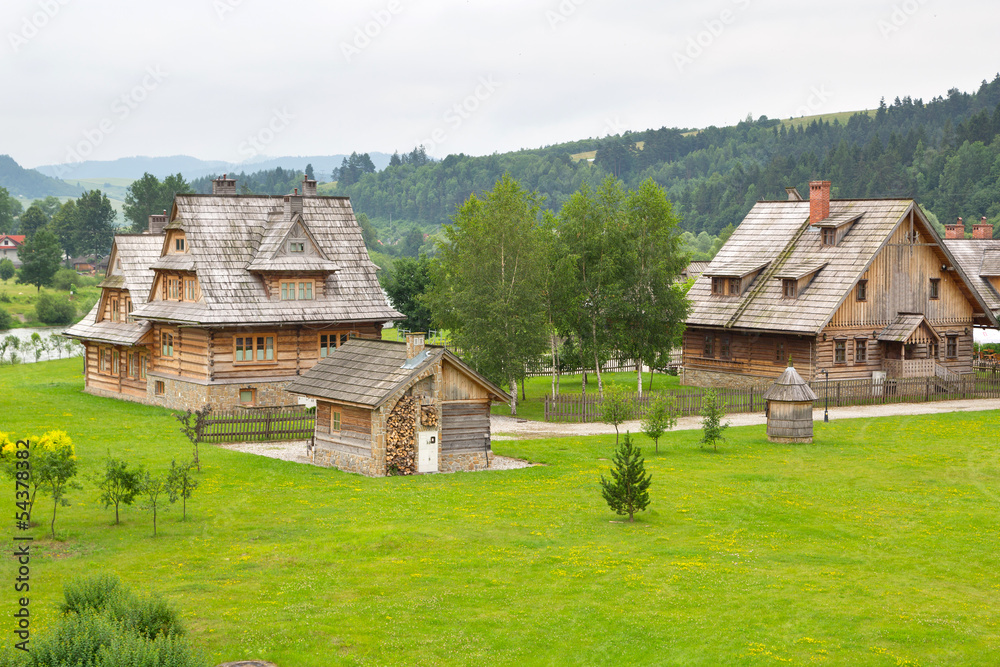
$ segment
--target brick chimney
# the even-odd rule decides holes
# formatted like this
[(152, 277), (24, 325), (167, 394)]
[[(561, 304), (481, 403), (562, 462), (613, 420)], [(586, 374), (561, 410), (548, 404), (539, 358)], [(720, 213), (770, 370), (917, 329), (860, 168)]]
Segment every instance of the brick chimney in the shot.
[(810, 224), (814, 224), (827, 218), (830, 214), (830, 195), (831, 181), (810, 181), (810, 213), (809, 220)]
[(945, 239), (965, 239), (965, 229), (963, 220), (960, 216), (955, 223), (945, 225), (946, 234)]
[(293, 214), (297, 213), (301, 215), (303, 211), (302, 197), (299, 193), (298, 189), (296, 188), (293, 195), (284, 195), (284, 220), (290, 220)]
[(406, 336), (406, 353), (407, 359), (412, 359), (424, 350), (425, 340), (425, 332), (407, 333)]
[(148, 217), (148, 225), (147, 234), (159, 234), (163, 233), (163, 230), (168, 221), (167, 211), (165, 209), (162, 214), (150, 214)]
[(973, 234), (973, 239), (979, 239), (988, 240), (993, 238), (993, 225), (987, 221), (987, 219), (984, 215), (979, 222), (973, 225), (972, 236)]
[(303, 196), (317, 196), (317, 181), (304, 176), (302, 183), (302, 192)]
[(227, 179), (227, 174), (223, 174), (221, 178), (216, 179), (212, 181), (213, 185), (212, 192), (213, 195), (236, 195), (236, 179)]

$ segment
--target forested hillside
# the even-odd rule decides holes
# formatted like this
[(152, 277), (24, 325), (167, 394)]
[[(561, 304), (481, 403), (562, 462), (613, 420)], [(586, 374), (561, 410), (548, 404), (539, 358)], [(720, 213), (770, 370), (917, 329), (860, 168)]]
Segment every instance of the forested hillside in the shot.
[[(451, 155), (442, 160), (421, 165), (403, 163), (361, 176), (354, 184), (339, 184), (335, 193), (351, 196), (355, 211), (366, 213), (383, 230), (387, 221), (410, 222), (425, 228), (446, 222), (470, 193), (487, 190), (506, 172), (528, 188), (546, 196), (546, 207), (556, 210), (585, 182), (595, 187), (606, 174), (613, 172), (632, 188), (649, 176), (666, 189), (681, 218), (682, 229), (716, 235), (728, 225), (738, 223), (757, 199), (785, 198), (785, 186), (796, 186), (804, 194), (810, 179), (831, 179), (835, 197), (907, 196), (916, 198), (942, 222), (962, 215), (969, 224), (985, 215), (996, 225), (1000, 217), (1000, 141), (993, 141), (1000, 132), (1000, 74), (973, 94), (955, 90), (926, 102), (908, 97), (881, 104), (875, 114), (857, 113), (845, 123), (819, 121), (790, 129), (780, 121), (763, 116), (723, 128), (712, 127), (696, 132), (665, 128), (485, 157)], [(570, 155), (596, 149), (594, 162), (574, 161)]]
[(35, 170), (23, 168), (8, 155), (0, 155), (0, 187), (5, 188), (11, 195), (24, 197), (29, 199), (40, 198), (51, 195), (62, 196), (75, 196), (81, 194), (81, 188), (72, 186), (62, 181), (46, 176)]

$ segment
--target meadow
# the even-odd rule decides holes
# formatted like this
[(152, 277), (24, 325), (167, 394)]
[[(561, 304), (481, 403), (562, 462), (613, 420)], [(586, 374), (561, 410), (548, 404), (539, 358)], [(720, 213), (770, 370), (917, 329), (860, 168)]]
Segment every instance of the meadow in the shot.
[[(59, 510), (56, 541), (46, 538), (51, 499), (40, 498), (31, 573), (32, 631), (52, 624), (63, 581), (84, 574), (112, 571), (139, 591), (156, 590), (181, 609), (191, 637), (213, 662), (264, 658), (282, 666), (470, 664), (850, 664), (854, 665), (993, 664), (1000, 649), (1000, 561), (995, 530), (1000, 504), (999, 413), (995, 412), (818, 422), (815, 445), (768, 444), (763, 426), (732, 428), (717, 453), (698, 448), (699, 431), (669, 433), (645, 459), (653, 478), (650, 507), (633, 524), (621, 523), (600, 498), (598, 480), (609, 468), (614, 436), (493, 442), (496, 452), (542, 464), (521, 470), (374, 479), (202, 445), (200, 482), (182, 523), (178, 506), (161, 515), (155, 539), (148, 513), (131, 506), (117, 527), (90, 480), (108, 453), (160, 471), (191, 453), (170, 411), (83, 395), (80, 359), (0, 367), (0, 430), (23, 436), (57, 428), (67, 430), (75, 442), (85, 488), (70, 493), (71, 506)], [(1, 614), (14, 612), (15, 561), (7, 559)], [(0, 496), (14, 512), (13, 483)]]

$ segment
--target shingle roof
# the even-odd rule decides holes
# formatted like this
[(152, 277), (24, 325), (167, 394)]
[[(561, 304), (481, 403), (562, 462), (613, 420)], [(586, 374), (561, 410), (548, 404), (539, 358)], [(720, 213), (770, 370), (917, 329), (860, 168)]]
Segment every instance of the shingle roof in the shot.
[(378, 407), (411, 379), (444, 356), (493, 393), (502, 396), (503, 391), (478, 374), (444, 348), (427, 346), (422, 353), (410, 360), (406, 358), (406, 344), (401, 342), (359, 339), (351, 339), (286, 386), (289, 392), (341, 402)]
[[(887, 326), (879, 333), (877, 338), (879, 342), (889, 341), (896, 342), (906, 342), (925, 320), (924, 314), (917, 314), (907, 313), (905, 314), (899, 314), (894, 321)], [(935, 335), (932, 327), (927, 326), (928, 331)]]
[(163, 234), (122, 234), (115, 236), (114, 243), (117, 250), (117, 258), (121, 260), (121, 268), (125, 281), (124, 287), (128, 289), (133, 303), (137, 305), (146, 301), (154, 276), (154, 272), (151, 268), (151, 264), (160, 254), (164, 238)]
[(1000, 255), (1000, 240), (968, 239), (947, 239), (942, 242), (954, 258), (973, 286), (977, 289), (987, 306), (994, 314), (1000, 317), (1000, 296), (987, 279), (992, 274), (994, 258)]
[[(829, 219), (839, 221), (856, 219), (853, 225), (836, 246), (823, 246), (819, 227), (808, 223), (810, 205), (808, 201), (761, 202), (755, 205), (689, 292), (693, 307), (687, 324), (816, 334), (824, 327), (896, 227), (915, 204), (911, 199), (883, 199), (879, 200), (831, 200)], [(721, 275), (718, 268), (765, 263), (769, 264), (738, 297), (712, 297), (710, 275)], [(787, 274), (800, 274), (803, 269), (826, 263), (795, 299), (784, 299), (780, 277)]]
[(107, 320), (100, 322), (95, 322), (101, 305), (99, 301), (86, 316), (79, 322), (63, 332), (66, 337), (90, 340), (109, 344), (130, 346), (138, 343), (151, 329), (151, 325), (148, 321), (132, 322), (114, 322)]
[[(137, 308), (136, 315), (149, 319), (208, 325), (287, 324), (314, 322), (356, 322), (401, 319), (402, 315), (389, 306), (375, 276), (376, 267), (370, 260), (348, 199), (339, 197), (302, 197), (302, 218), (319, 253), (301, 257), (275, 256), (293, 221), (283, 217), (283, 197), (248, 195), (178, 195), (175, 199), (175, 216), (166, 229), (184, 229), (187, 245), (187, 254), (198, 277), (202, 298), (200, 302), (152, 301)], [(326, 278), (325, 295), (309, 301), (282, 302), (268, 297), (258, 271), (337, 272)]]
[(796, 402), (816, 401), (818, 397), (793, 366), (789, 365), (783, 373), (763, 394), (763, 399), (771, 401)]

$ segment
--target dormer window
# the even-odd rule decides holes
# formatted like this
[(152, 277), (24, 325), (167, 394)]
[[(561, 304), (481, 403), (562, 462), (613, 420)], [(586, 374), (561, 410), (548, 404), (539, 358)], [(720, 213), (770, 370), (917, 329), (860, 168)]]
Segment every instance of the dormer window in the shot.
[(305, 243), (302, 241), (289, 241), (288, 246), (288, 251), (291, 253), (305, 253)]
[(281, 296), (281, 300), (313, 300), (313, 290), (314, 282), (310, 280), (308, 281), (282, 281), (280, 289)]
[(790, 299), (795, 299), (797, 296), (797, 281), (793, 279), (783, 279), (782, 282), (783, 298)]
[(833, 228), (824, 228), (821, 230), (822, 240), (822, 246), (836, 246), (837, 229)]
[(175, 238), (175, 248), (176, 252), (185, 252), (185, 238)]
[(732, 296), (741, 294), (742, 282), (740, 278), (736, 277), (712, 277), (712, 295)]

